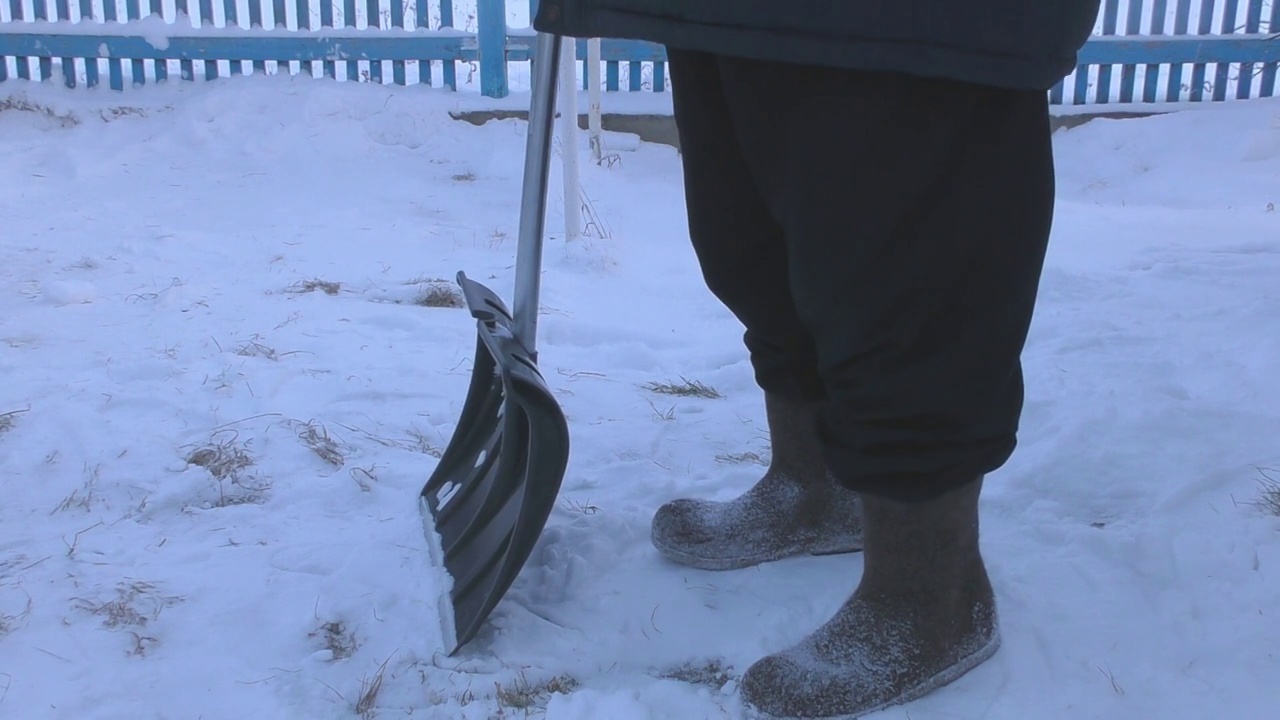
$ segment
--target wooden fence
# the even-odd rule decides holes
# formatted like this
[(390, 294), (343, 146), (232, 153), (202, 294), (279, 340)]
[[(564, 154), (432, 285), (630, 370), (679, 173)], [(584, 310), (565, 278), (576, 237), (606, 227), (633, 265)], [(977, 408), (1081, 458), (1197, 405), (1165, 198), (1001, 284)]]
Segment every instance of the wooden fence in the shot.
[[(507, 0), (0, 0), (0, 82), (12, 77), (45, 81), (58, 77), (69, 87), (99, 85), (104, 74), (113, 90), (180, 77), (185, 80), (210, 79), (236, 74), (285, 72), (354, 81), (442, 86), (458, 90), (460, 69), (467, 78), (477, 75), (482, 95), (501, 98), (509, 94), (509, 68), (531, 60), (533, 33), (528, 27), (510, 27)], [(1062, 105), (1218, 101), (1280, 95), (1276, 73), (1280, 62), (1280, 0), (1104, 0), (1095, 33), (1080, 54), (1080, 67), (1049, 93), (1053, 103)], [(663, 92), (667, 87), (664, 49), (649, 43), (605, 39), (601, 44), (604, 89)], [(511, 0), (526, 23), (538, 0)], [(587, 43), (577, 42), (577, 56), (586, 63)]]

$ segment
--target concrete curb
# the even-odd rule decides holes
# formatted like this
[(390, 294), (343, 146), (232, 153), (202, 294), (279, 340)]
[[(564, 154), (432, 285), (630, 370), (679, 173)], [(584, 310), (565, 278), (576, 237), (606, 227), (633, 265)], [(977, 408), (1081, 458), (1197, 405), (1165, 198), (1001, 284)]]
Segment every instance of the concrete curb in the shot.
[[(667, 114), (636, 114), (606, 113), (602, 116), (602, 128), (607, 131), (633, 134), (639, 136), (642, 141), (663, 144), (679, 149), (679, 141), (673, 115)], [(1111, 110), (1055, 115), (1051, 117), (1052, 132), (1077, 127), (1095, 119), (1131, 119), (1167, 113), (1176, 110), (1146, 110), (1122, 111)], [(514, 110), (469, 110), (451, 112), (452, 117), (478, 126), (493, 120), (518, 119), (527, 120), (528, 111)], [(587, 117), (583, 113), (579, 118), (579, 126), (585, 130), (587, 126)]]

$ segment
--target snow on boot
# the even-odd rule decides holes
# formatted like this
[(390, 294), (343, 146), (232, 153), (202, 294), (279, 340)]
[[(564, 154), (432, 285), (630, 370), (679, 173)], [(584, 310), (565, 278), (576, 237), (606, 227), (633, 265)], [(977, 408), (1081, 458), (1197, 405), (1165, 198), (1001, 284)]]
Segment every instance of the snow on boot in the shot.
[(833, 618), (796, 646), (758, 661), (746, 671), (741, 684), (742, 699), (754, 717), (850, 719), (918, 698), (952, 682), (993, 655), (1000, 644), (994, 596), (978, 547), (978, 500), (982, 479), (924, 503), (910, 504), (868, 496), (863, 496), (864, 572), (859, 587)]
[(858, 495), (834, 483), (820, 455), (814, 406), (766, 394), (766, 409), (772, 447), (771, 465), (760, 481), (740, 497), (726, 502), (680, 499), (664, 504), (656, 513), (651, 526), (651, 542), (666, 558), (681, 564), (707, 570), (737, 569), (801, 554), (819, 555), (851, 552), (861, 549)]

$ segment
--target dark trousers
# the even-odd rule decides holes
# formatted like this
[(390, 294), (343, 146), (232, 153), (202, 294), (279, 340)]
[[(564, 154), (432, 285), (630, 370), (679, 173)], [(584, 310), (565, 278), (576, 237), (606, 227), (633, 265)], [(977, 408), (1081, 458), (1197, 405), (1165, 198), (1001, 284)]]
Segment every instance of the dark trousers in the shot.
[(674, 105), (682, 150), (690, 233), (709, 289), (741, 320), (757, 381), (767, 393), (821, 402), (820, 428), (826, 461), (837, 478), (854, 490), (906, 500), (934, 498), (1004, 464), (1013, 451), (1024, 391), (1020, 358), (1033, 310), (1053, 213), (1054, 178), (1046, 95), (902, 75), (796, 66), (669, 49)]

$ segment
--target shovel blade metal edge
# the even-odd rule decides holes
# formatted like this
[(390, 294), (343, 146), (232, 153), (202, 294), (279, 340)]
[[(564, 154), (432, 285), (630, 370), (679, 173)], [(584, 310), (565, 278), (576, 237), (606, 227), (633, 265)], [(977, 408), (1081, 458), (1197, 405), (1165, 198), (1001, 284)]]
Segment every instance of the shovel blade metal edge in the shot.
[(567, 420), (530, 355), (511, 333), (511, 314), (496, 294), (459, 273), (458, 280), (479, 331), (470, 386), (455, 432), (419, 497), (429, 544), (452, 581), (442, 626), (450, 656), (473, 638), (521, 571), (543, 530), (558, 497), (570, 450)]

